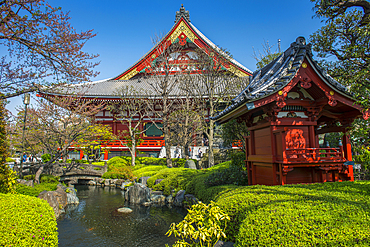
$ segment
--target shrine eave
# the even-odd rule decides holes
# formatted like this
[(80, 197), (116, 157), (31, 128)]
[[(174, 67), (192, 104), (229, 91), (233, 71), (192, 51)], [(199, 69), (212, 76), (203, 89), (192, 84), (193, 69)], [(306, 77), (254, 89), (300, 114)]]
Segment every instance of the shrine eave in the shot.
[[(286, 87), (296, 77), (299, 70), (302, 66), (307, 67), (304, 61), (307, 61), (322, 81), (331, 89), (343, 97), (355, 101), (352, 94), (348, 91), (346, 87), (335, 80), (322, 69), (312, 57), (311, 46), (310, 44), (306, 45), (306, 40), (302, 37), (298, 37), (295, 43), (294, 41), (289, 48), (277, 58), (263, 68), (254, 72), (250, 83), (239, 95), (232, 100), (232, 104), (216, 116), (212, 118), (220, 123), (223, 123), (231, 119), (234, 119), (247, 112), (253, 109), (267, 104), (277, 100), (279, 97), (278, 92), (282, 94), (282, 89)], [(360, 106), (353, 106), (357, 109), (360, 110)]]

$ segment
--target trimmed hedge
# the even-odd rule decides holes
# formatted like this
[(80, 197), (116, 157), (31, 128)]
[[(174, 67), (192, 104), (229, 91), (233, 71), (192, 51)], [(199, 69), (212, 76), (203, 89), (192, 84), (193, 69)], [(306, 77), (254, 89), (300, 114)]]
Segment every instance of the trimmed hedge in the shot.
[(36, 197), (43, 191), (45, 190), (50, 191), (55, 191), (59, 182), (55, 182), (53, 183), (45, 183), (35, 184), (34, 187), (31, 187), (26, 185), (20, 184), (16, 184), (16, 192), (19, 194), (21, 194)]
[[(55, 191), (57, 188), (58, 183), (59, 185), (59, 177), (45, 174), (40, 175), (40, 184), (34, 184), (34, 187), (32, 187), (17, 183), (16, 186), (16, 192), (20, 194), (37, 197), (40, 193), (41, 192), (45, 190), (50, 191)], [(35, 177), (35, 175), (26, 175), (23, 179), (29, 180), (33, 180)]]
[[(231, 162), (226, 162), (204, 170), (195, 170), (180, 168), (169, 168), (161, 169), (147, 181), (148, 186), (156, 190), (162, 190), (166, 195), (184, 188), (187, 193), (193, 194), (199, 199), (208, 203), (212, 200), (230, 216), (231, 220), (228, 224), (226, 232), (229, 241), (235, 242), (235, 247), (246, 246), (370, 246), (370, 181), (341, 182), (329, 183), (305, 184), (278, 186), (242, 186), (232, 185), (210, 186), (207, 182), (210, 177), (220, 174), (231, 167)], [(154, 185), (155, 179), (164, 179), (161, 183)]]
[(54, 212), (47, 202), (38, 198), (23, 195), (5, 194), (0, 194), (0, 246), (58, 246), (58, 236), (56, 220), (54, 216)]
[(340, 246), (370, 246), (370, 181), (357, 181), (355, 182), (342, 182), (301, 185), (269, 186), (225, 186), (223, 191), (217, 192), (217, 204), (229, 214), (231, 220), (226, 231), (229, 241), (234, 241), (237, 246)]
[(148, 166), (144, 165), (140, 165), (138, 166), (132, 167), (133, 173), (134, 176), (138, 178), (146, 176), (152, 176), (158, 173), (159, 171), (167, 168), (167, 166), (149, 165)]
[[(169, 195), (173, 192), (175, 193), (180, 190), (186, 189), (188, 183), (191, 183), (193, 178), (200, 174), (205, 172), (201, 170), (196, 170), (184, 168), (167, 168), (161, 170), (156, 174), (147, 180), (147, 186), (152, 188), (155, 190), (162, 190), (165, 195)], [(156, 179), (165, 179), (157, 185), (154, 185)]]

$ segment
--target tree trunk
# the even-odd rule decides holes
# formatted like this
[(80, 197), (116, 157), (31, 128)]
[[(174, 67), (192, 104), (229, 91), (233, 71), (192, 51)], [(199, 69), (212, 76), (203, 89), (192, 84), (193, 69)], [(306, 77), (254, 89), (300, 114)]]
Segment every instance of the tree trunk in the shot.
[(132, 140), (131, 156), (131, 166), (135, 166), (136, 152), (136, 143), (135, 136)]
[(166, 155), (166, 159), (167, 167), (170, 167), (171, 169), (172, 165), (171, 152), (171, 148), (169, 135), (168, 131), (169, 132), (167, 127), (164, 127), (164, 132), (165, 130), (164, 135), (165, 143)]
[(208, 151), (208, 162), (209, 167), (215, 166), (214, 165), (214, 155), (213, 150), (214, 134), (214, 130), (213, 125), (214, 127), (214, 121), (212, 120), (211, 119), (209, 123), (209, 127), (208, 144), (209, 142)]
[(50, 162), (50, 161), (45, 164), (41, 165), (39, 169), (37, 171), (35, 175), (35, 180), (34, 180), (36, 184), (39, 184), (40, 182), (40, 177), (43, 171), (45, 166), (50, 165), (49, 162)]

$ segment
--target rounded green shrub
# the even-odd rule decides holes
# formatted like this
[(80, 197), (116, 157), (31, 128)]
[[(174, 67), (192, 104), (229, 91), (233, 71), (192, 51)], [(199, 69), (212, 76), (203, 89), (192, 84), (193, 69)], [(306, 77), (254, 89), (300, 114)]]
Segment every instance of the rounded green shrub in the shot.
[(146, 176), (152, 176), (158, 173), (159, 171), (167, 168), (167, 166), (161, 166), (150, 165), (146, 166), (141, 166), (141, 168), (136, 169), (136, 166), (133, 170), (133, 172), (134, 176), (138, 178)]
[[(201, 173), (203, 171), (184, 168), (167, 168), (161, 170), (156, 174), (147, 180), (147, 186), (152, 188), (156, 190), (161, 190), (166, 195), (170, 195), (173, 191), (177, 192), (177, 191), (185, 189), (188, 183), (190, 183), (197, 174)], [(154, 185), (156, 179), (163, 179), (163, 181), (156, 185)]]
[(127, 160), (121, 157), (116, 156), (116, 157), (111, 158), (107, 163), (108, 165), (109, 170), (112, 167), (126, 166), (130, 164)]
[(217, 203), (230, 216), (231, 220), (226, 230), (226, 234), (230, 240), (235, 242), (237, 246), (370, 246), (370, 223), (368, 219), (370, 211), (370, 181), (363, 182), (342, 182), (299, 185), (271, 186), (239, 186), (227, 191), (218, 192)]
[(15, 160), (11, 158), (7, 157), (6, 156), (6, 160), (7, 164), (9, 162), (15, 162)]
[(111, 167), (108, 172), (104, 173), (102, 177), (102, 178), (107, 179), (127, 179), (132, 180), (134, 176), (130, 167), (122, 166), (118, 167)]
[(11, 194), (0, 194), (0, 246), (58, 246), (58, 238), (57, 225), (53, 210), (46, 201), (33, 197), (23, 195)]
[(46, 153), (42, 155), (41, 158), (43, 163), (45, 163), (51, 160), (51, 155), (48, 153)]
[(247, 185), (248, 183), (247, 178), (247, 174), (241, 167), (234, 165), (230, 165), (230, 167), (211, 173), (205, 181), (206, 186), (214, 186), (231, 184), (238, 185)]

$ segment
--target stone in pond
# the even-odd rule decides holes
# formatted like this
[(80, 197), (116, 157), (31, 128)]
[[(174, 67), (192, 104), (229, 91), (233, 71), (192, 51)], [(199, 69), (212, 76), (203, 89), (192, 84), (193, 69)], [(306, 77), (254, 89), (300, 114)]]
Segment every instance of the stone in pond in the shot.
[(133, 210), (129, 208), (124, 207), (122, 208), (118, 208), (117, 211), (121, 213), (131, 213)]

